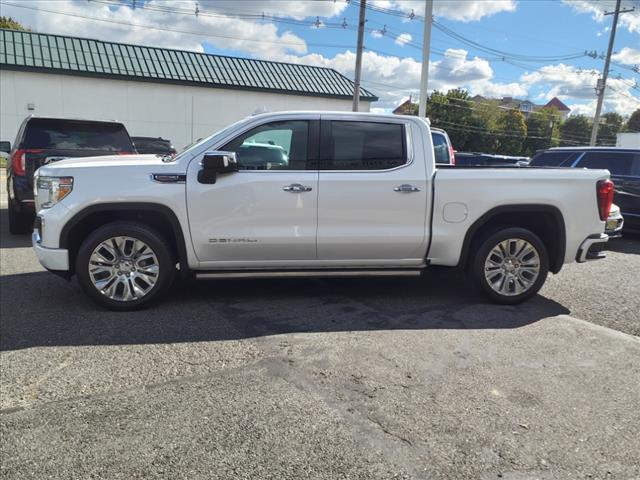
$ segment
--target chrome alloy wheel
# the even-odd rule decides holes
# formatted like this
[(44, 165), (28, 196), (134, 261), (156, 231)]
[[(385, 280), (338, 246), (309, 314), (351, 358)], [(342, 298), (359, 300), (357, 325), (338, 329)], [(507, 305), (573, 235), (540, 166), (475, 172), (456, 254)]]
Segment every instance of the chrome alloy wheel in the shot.
[(525, 240), (516, 238), (512, 238), (500, 242), (491, 250), (486, 259), (484, 269), (485, 279), (493, 290), (501, 295), (515, 296), (526, 292), (534, 285), (540, 273), (540, 257), (538, 252), (532, 244)]
[(118, 236), (102, 241), (93, 251), (90, 257), (88, 266), (90, 279), (94, 287), (101, 293), (110, 299), (124, 302), (136, 300), (144, 296), (152, 290), (158, 280), (159, 270), (159, 263), (155, 253), (147, 244), (138, 239), (126, 236)]

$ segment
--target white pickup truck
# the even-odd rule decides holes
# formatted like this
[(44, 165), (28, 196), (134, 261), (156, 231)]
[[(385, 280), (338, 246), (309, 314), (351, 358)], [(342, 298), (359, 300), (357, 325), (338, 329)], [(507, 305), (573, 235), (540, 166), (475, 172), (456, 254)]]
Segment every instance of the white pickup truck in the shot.
[(259, 115), (240, 121), (190, 147), (175, 158), (146, 155), (66, 159), (40, 167), (35, 180), (37, 215), (32, 244), (43, 267), (68, 277), (74, 274), (87, 294), (102, 305), (112, 309), (135, 309), (161, 297), (177, 276), (203, 278), (236, 278), (240, 277), (418, 275), (432, 265), (467, 268), (475, 284), (495, 302), (515, 304), (537, 293), (549, 272), (558, 273), (564, 263), (603, 257), (589, 247), (609, 240), (603, 232), (614, 190), (606, 170), (436, 167), (429, 122), (415, 117), (358, 113), (286, 112)]

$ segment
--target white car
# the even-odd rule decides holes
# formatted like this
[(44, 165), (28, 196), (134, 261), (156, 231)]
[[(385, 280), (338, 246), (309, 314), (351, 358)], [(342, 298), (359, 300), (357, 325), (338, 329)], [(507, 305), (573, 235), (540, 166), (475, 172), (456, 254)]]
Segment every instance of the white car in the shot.
[[(558, 273), (564, 263), (603, 257), (589, 249), (608, 240), (604, 230), (614, 191), (607, 170), (581, 170), (494, 168), (436, 169), (429, 122), (418, 117), (338, 112), (280, 112), (249, 117), (197, 143), (174, 158), (151, 155), (68, 159), (40, 167), (35, 178), (37, 217), (33, 238), (34, 250), (44, 267), (67, 277), (75, 274), (85, 292), (100, 304), (113, 309), (133, 309), (162, 297), (177, 275), (204, 278), (311, 276), (417, 276), (434, 264), (469, 269), (474, 283), (493, 301), (514, 305), (538, 292), (549, 272)], [(255, 150), (245, 164), (247, 145), (270, 144), (286, 152), (287, 162), (258, 161)]]

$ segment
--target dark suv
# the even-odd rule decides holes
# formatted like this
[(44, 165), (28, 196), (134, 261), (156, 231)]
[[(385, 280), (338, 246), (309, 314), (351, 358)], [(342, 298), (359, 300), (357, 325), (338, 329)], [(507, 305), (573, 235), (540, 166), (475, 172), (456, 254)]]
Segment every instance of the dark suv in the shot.
[(82, 157), (121, 154), (135, 154), (136, 150), (126, 129), (122, 123), (116, 122), (63, 119), (58, 118), (28, 117), (21, 124), (9, 159), (7, 181), (9, 225), (10, 233), (24, 233), (30, 231), (34, 217), (33, 176), (38, 168), (44, 164), (70, 157)]
[(604, 169), (609, 170), (615, 186), (614, 203), (620, 207), (624, 221), (624, 230), (640, 231), (640, 150), (611, 147), (563, 147), (539, 151), (531, 159), (530, 166), (539, 167), (566, 167)]
[(173, 156), (177, 153), (170, 140), (159, 137), (150, 137), (134, 136), (132, 139), (137, 152), (141, 154), (146, 154), (169, 155)]

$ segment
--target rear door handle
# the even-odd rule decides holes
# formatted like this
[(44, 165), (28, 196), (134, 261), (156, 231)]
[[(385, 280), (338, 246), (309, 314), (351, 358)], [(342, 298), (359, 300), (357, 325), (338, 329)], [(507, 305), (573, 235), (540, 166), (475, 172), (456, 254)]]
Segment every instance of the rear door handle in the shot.
[(307, 186), (297, 183), (286, 186), (282, 188), (284, 189), (282, 190), (292, 193), (300, 193), (312, 191), (312, 187)]
[(412, 185), (407, 184), (404, 184), (394, 187), (394, 191), (402, 193), (408, 193), (419, 192), (420, 188), (417, 187)]

